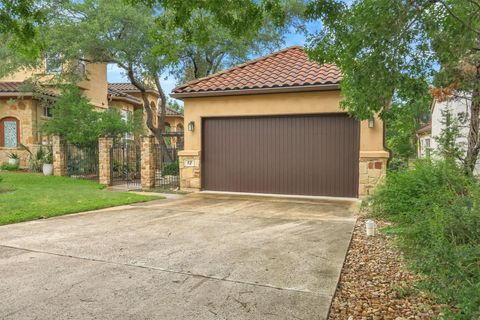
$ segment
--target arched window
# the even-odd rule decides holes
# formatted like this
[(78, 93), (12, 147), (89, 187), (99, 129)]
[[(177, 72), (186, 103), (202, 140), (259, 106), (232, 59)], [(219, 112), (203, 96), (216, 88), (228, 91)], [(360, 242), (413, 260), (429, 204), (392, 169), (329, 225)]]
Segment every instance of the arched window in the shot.
[(20, 131), (19, 120), (13, 117), (7, 117), (0, 119), (0, 146), (3, 147), (13, 148), (17, 147), (20, 143)]
[(184, 130), (184, 128), (182, 124), (178, 124), (176, 128), (176, 131), (179, 132), (183, 132)]

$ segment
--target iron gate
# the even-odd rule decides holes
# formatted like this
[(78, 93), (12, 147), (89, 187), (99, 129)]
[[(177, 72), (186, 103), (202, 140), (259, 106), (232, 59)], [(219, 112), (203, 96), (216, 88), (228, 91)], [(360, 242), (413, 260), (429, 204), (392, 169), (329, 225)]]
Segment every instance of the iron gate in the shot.
[(174, 190), (178, 190), (180, 186), (179, 168), (178, 153), (179, 150), (176, 148), (168, 148), (165, 150), (169, 157), (162, 151), (160, 145), (156, 144), (154, 148), (154, 157), (156, 161), (155, 182), (155, 187), (163, 189)]
[(136, 144), (133, 140), (122, 140), (114, 143), (110, 151), (111, 165), (111, 175), (112, 185), (126, 184), (128, 190), (137, 189), (141, 189), (141, 152), (140, 145)]
[(98, 144), (93, 145), (89, 146), (78, 146), (70, 144), (66, 144), (66, 155), (65, 159), (66, 163), (65, 168), (66, 166), (67, 175), (73, 178), (93, 180), (97, 181), (99, 177), (99, 163)]

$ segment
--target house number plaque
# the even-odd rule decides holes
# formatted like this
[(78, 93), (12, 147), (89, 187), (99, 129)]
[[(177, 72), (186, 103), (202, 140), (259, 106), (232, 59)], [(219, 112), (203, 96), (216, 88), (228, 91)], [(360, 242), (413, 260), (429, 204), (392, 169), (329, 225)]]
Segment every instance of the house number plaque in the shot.
[(192, 159), (188, 159), (184, 161), (184, 166), (187, 167), (194, 167), (195, 165), (195, 160)]

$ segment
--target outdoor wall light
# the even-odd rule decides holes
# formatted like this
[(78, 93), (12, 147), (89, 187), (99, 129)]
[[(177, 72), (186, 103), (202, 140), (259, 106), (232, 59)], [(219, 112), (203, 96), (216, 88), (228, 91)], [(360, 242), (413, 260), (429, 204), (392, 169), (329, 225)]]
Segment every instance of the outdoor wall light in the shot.
[(194, 121), (190, 121), (187, 126), (188, 131), (193, 132), (195, 127), (195, 123)]
[(370, 128), (374, 128), (374, 123), (375, 125), (374, 118), (372, 117), (368, 119), (368, 127)]

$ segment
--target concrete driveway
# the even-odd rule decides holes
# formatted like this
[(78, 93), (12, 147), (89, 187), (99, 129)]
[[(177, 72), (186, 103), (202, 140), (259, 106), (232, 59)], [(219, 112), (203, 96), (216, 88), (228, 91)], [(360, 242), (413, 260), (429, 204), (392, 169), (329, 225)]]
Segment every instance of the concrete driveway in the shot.
[(268, 319), (322, 319), (326, 318), (353, 230), (355, 209), (350, 203), (324, 202), (294, 199), (229, 196), (198, 194), (175, 200), (164, 200), (0, 227), (0, 319)]

